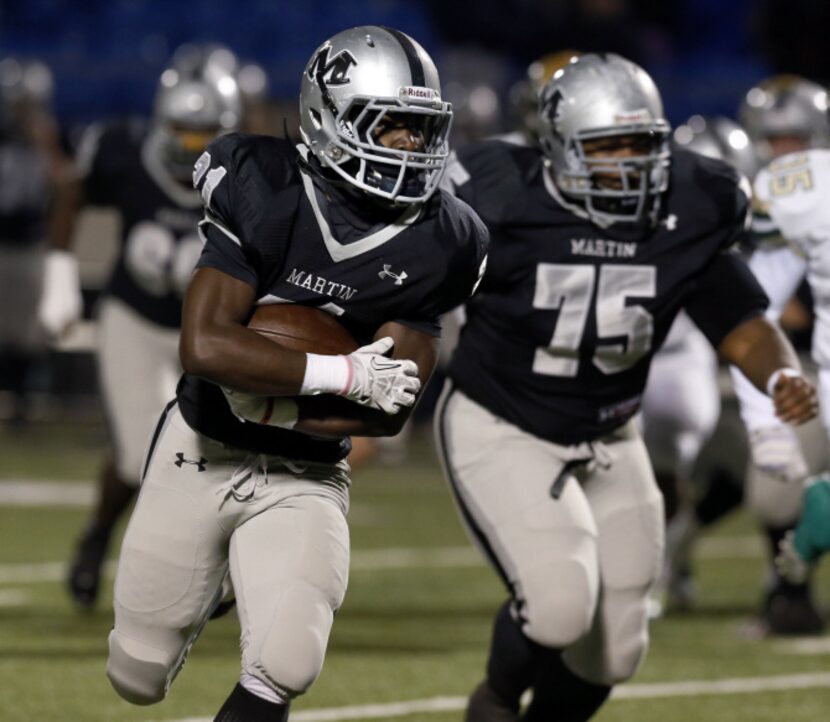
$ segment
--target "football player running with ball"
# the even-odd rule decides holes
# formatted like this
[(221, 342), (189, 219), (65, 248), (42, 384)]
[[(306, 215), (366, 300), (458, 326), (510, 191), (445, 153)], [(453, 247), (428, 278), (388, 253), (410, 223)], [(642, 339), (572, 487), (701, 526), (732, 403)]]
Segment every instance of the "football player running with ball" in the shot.
[[(114, 592), (115, 624), (109, 639), (108, 676), (121, 697), (140, 705), (161, 701), (220, 595), (227, 572), (233, 581), (241, 624), (242, 676), (215, 719), (219, 722), (274, 722), (287, 719), (291, 699), (307, 690), (320, 673), (333, 618), (344, 598), (348, 574), (349, 435), (393, 435), (401, 428), (436, 363), (441, 314), (465, 301), (477, 285), (486, 256), (487, 230), (467, 205), (437, 188), (447, 157), (451, 107), (442, 100), (437, 70), (425, 50), (407, 35), (385, 27), (367, 26), (340, 32), (318, 48), (303, 72), (300, 99), (302, 145), (271, 137), (228, 135), (213, 143), (195, 165), (193, 178), (206, 206), (200, 229), (206, 244), (184, 302), (181, 348), (185, 376), (159, 424), (146, 458), (140, 495), (123, 543)], [(331, 356), (289, 350), (245, 327), (256, 305), (292, 302), (328, 310), (363, 346), (349, 355)], [(267, 398), (271, 413), (267, 420), (259, 411)]]
[[(481, 216), (491, 232), (490, 262), (479, 293), (467, 305), (467, 316), (436, 418), (437, 437), (447, 477), (466, 526), (512, 595), (496, 616), (486, 678), (471, 695), (467, 721), (549, 720), (576, 722), (589, 719), (608, 697), (613, 686), (632, 677), (648, 645), (647, 598), (662, 565), (663, 503), (634, 420), (652, 358), (682, 307), (723, 357), (740, 367), (759, 389), (769, 390), (781, 419), (798, 424), (816, 415), (815, 391), (799, 372), (795, 353), (777, 328), (763, 317), (767, 299), (747, 268), (730, 250), (747, 226), (748, 199), (736, 172), (726, 163), (671, 147), (660, 95), (651, 78), (637, 65), (613, 54), (588, 54), (555, 73), (540, 96), (541, 150), (489, 141), (461, 150), (445, 176)], [(530, 688), (533, 700), (520, 718), (519, 699)]]

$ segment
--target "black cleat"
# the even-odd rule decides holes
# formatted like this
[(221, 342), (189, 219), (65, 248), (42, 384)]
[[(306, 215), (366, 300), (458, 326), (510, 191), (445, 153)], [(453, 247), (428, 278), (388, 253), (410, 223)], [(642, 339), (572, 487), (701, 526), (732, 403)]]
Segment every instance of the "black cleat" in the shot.
[(86, 609), (91, 609), (95, 604), (99, 590), (102, 566), (105, 558), (110, 535), (109, 531), (90, 527), (79, 541), (71, 566), (68, 581), (68, 586), (70, 594), (77, 604)]
[(762, 611), (762, 616), (768, 633), (772, 635), (814, 635), (821, 634), (825, 627), (825, 621), (822, 614), (811, 599), (808, 584), (794, 585), (780, 582), (766, 596)]
[(519, 722), (519, 717), (518, 705), (512, 705), (501, 698), (490, 686), (485, 679), (474, 691), (469, 698), (464, 722)]

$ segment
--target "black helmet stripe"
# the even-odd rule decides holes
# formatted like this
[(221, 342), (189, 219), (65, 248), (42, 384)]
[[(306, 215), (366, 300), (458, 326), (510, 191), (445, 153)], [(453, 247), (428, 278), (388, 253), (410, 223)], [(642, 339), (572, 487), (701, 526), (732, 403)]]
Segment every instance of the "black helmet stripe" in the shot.
[(416, 48), (411, 39), (405, 34), (397, 30), (383, 26), (383, 29), (390, 33), (401, 45), (408, 60), (411, 76), (411, 85), (421, 87), (426, 85), (424, 69)]

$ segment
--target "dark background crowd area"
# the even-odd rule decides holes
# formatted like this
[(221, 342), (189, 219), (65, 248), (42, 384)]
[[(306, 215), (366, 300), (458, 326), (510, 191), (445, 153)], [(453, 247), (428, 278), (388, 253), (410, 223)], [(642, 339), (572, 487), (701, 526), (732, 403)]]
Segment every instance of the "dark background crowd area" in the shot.
[[(259, 62), (269, 74), (271, 99), (293, 102), (297, 95), (298, 76), (311, 51), (321, 40), (345, 27), (368, 23), (391, 25), (412, 34), (437, 58), (448, 97), (456, 102), (461, 121), (465, 112), (471, 112), (487, 131), (503, 129), (509, 122), (508, 90), (532, 60), (548, 52), (570, 47), (582, 51), (615, 51), (640, 63), (654, 76), (663, 93), (669, 119), (676, 125), (693, 113), (734, 115), (743, 93), (752, 83), (774, 72), (794, 72), (819, 81), (830, 78), (830, 55), (825, 35), (830, 24), (830, 3), (817, 0), (690, 0), (655, 2), (648, 0), (427, 0), (420, 2), (397, 0), (306, 0), (299, 2), (268, 0), (9, 0), (0, 3), (0, 55), (42, 59), (55, 73), (55, 109), (65, 128), (106, 117), (147, 113), (159, 73), (175, 48), (186, 41), (224, 42), (246, 60)], [(484, 87), (489, 93), (478, 96), (468, 109), (470, 87)]]

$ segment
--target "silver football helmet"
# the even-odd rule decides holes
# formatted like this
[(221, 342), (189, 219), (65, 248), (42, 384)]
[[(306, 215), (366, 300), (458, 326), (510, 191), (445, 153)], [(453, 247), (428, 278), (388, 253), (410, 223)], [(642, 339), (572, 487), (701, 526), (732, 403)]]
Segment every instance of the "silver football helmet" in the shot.
[[(438, 72), (431, 58), (416, 41), (399, 31), (379, 26), (363, 26), (337, 33), (314, 52), (303, 73), (300, 96), (300, 130), (303, 141), (321, 164), (360, 190), (396, 203), (419, 203), (428, 199), (437, 187), (448, 155), (448, 135), (452, 118), (451, 104), (442, 101)], [(423, 150), (409, 151), (384, 147), (376, 138), (380, 125), (390, 120), (417, 130), (423, 137)]]
[[(556, 71), (542, 90), (539, 103), (540, 125), (539, 141), (555, 184), (564, 195), (580, 204), (590, 219), (603, 226), (619, 222), (657, 221), (662, 193), (668, 188), (670, 158), (669, 139), (670, 127), (664, 115), (661, 97), (651, 77), (639, 66), (615, 54), (585, 54)], [(599, 156), (586, 152), (585, 143), (595, 140), (632, 137), (648, 141), (649, 152), (625, 157), (617, 155)]]
[(673, 138), (678, 145), (708, 157), (724, 160), (729, 163), (745, 176), (752, 178), (758, 168), (758, 160), (747, 132), (737, 122), (722, 116), (706, 117), (695, 115), (674, 130)]
[(242, 112), (241, 96), (236, 76), (237, 64), (235, 56), (227, 49), (220, 46), (188, 46), (176, 52), (171, 64), (161, 75), (154, 102), (152, 145), (157, 149), (166, 168), (177, 179), (188, 182), (195, 162), (212, 140), (221, 134), (237, 130), (240, 124)]
[[(803, 140), (803, 149), (830, 146), (830, 122), (828, 118), (828, 93), (822, 86), (796, 75), (783, 74), (770, 77), (750, 89), (746, 94), (739, 111), (739, 120), (756, 146), (756, 151), (762, 161), (768, 162), (781, 153), (775, 149), (775, 139), (786, 137)], [(800, 150), (791, 146), (782, 152)]]
[(532, 62), (528, 67), (525, 76), (517, 82), (510, 88), (509, 95), (512, 119), (518, 130), (530, 145), (537, 145), (540, 129), (539, 98), (541, 91), (557, 70), (576, 60), (583, 52), (571, 49), (566, 49), (545, 55)]

